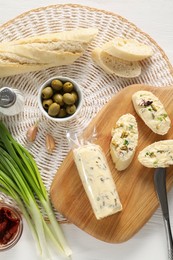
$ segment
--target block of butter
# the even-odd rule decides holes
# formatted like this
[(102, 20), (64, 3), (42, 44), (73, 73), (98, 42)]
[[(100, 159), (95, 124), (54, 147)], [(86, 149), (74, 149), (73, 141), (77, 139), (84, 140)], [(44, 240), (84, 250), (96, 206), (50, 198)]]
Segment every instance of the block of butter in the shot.
[(95, 144), (87, 144), (79, 147), (73, 150), (74, 156), (74, 160), (78, 170), (78, 172), (92, 208), (97, 219), (101, 219), (122, 210), (122, 206), (117, 191), (116, 186), (114, 181), (107, 163), (106, 158), (100, 146)]

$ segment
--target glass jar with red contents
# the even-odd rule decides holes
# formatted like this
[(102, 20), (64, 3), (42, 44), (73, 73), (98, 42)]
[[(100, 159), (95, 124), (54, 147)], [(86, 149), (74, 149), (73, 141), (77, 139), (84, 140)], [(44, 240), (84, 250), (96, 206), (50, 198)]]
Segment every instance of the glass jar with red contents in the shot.
[(17, 243), (20, 238), (22, 234), (23, 228), (23, 223), (22, 219), (21, 214), (17, 209), (8, 204), (0, 202), (0, 251), (5, 250), (6, 250), (12, 247)]

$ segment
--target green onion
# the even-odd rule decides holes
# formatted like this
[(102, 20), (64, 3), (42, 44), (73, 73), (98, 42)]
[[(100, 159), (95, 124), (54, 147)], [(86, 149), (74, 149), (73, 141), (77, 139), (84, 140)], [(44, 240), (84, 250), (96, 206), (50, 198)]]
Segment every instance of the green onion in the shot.
[[(64, 256), (69, 257), (71, 254), (71, 250), (67, 244), (63, 233), (56, 219), (49, 197), (48, 193), (45, 187), (43, 182), (38, 168), (36, 163), (34, 159), (29, 152), (12, 137), (8, 130), (2, 122), (0, 122), (0, 191), (11, 197), (15, 200), (24, 216), (32, 232), (33, 236), (37, 243), (37, 248), (39, 251), (40, 256), (44, 259), (51, 259), (47, 241), (48, 237), (52, 243), (57, 251)], [(49, 222), (49, 225), (45, 220), (41, 211), (40, 207), (40, 203), (47, 214)]]

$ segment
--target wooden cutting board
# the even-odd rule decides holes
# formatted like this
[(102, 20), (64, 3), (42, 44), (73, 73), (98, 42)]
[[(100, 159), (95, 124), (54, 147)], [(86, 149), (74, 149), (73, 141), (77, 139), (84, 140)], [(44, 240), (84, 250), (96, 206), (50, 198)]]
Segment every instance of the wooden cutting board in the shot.
[[(110, 100), (97, 115), (85, 130), (84, 135), (86, 138), (90, 136), (95, 126), (98, 134), (97, 142), (103, 149), (105, 153), (114, 179), (116, 183), (117, 188), (123, 208), (121, 212), (105, 218), (101, 220), (97, 220), (94, 215), (83, 187), (73, 160), (72, 152), (69, 153), (58, 170), (52, 183), (50, 193), (52, 202), (56, 209), (77, 226), (91, 235), (101, 240), (112, 243), (118, 243), (126, 241), (132, 237), (147, 222), (159, 205), (155, 191), (153, 181), (153, 177), (154, 169), (148, 169), (141, 165), (137, 160), (138, 152), (148, 145), (156, 141), (167, 139), (173, 139), (173, 87), (154, 87), (143, 85), (132, 85), (123, 89)], [(111, 138), (111, 130), (120, 116), (126, 113), (131, 113), (136, 117), (139, 130), (139, 142), (135, 156), (130, 166), (124, 172), (118, 172), (115, 168), (109, 153), (109, 146)], [(154, 134), (143, 122), (137, 115), (133, 107), (131, 100), (132, 94), (139, 90), (148, 90), (154, 93), (164, 105), (166, 110), (172, 121), (171, 128), (166, 136), (161, 136)], [(167, 169), (167, 188), (170, 189), (173, 184), (173, 172), (172, 167)]]

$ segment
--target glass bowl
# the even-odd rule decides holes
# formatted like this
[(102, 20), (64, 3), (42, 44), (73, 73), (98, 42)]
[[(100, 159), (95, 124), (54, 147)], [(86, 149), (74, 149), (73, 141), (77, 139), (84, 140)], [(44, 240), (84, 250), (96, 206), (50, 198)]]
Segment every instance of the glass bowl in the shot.
[(23, 230), (23, 222), (21, 214), (16, 208), (6, 203), (2, 202), (0, 202), (0, 251), (3, 251), (12, 248), (19, 240), (22, 234)]

